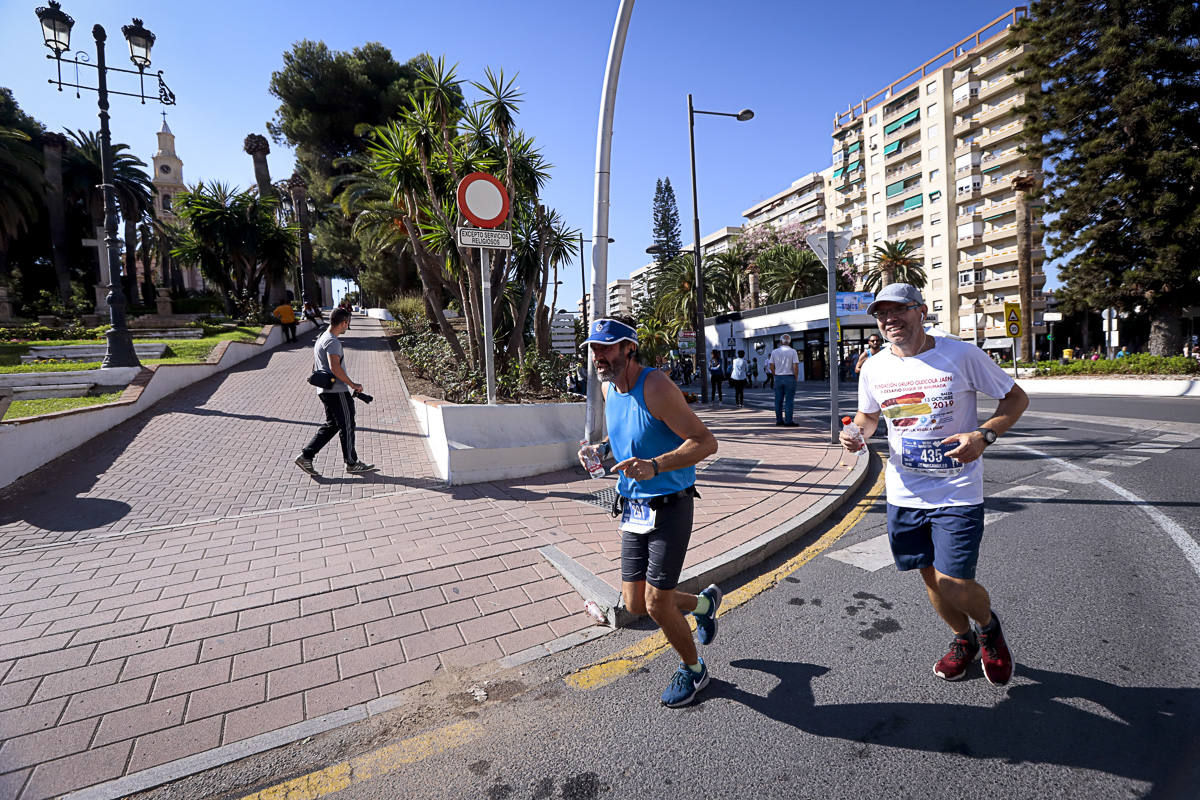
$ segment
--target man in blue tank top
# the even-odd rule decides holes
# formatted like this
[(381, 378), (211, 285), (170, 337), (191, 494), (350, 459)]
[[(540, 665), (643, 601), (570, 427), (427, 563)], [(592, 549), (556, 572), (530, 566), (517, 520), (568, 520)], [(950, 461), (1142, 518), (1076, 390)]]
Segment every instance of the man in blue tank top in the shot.
[(717, 633), (716, 613), (723, 597), (719, 588), (713, 584), (696, 596), (676, 590), (690, 538), (695, 498), (695, 464), (717, 451), (716, 439), (689, 407), (680, 389), (662, 372), (639, 363), (637, 333), (630, 318), (595, 319), (583, 346), (590, 348), (599, 377), (604, 381), (605, 409), (608, 439), (596, 445), (584, 445), (579, 456), (586, 469), (588, 455), (614, 457), (622, 509), (622, 593), (624, 605), (635, 614), (647, 613), (660, 627), (683, 662), (662, 695), (662, 703), (673, 708), (689, 704), (709, 682), (708, 669), (698, 653), (684, 614), (696, 616), (699, 642), (709, 645)]

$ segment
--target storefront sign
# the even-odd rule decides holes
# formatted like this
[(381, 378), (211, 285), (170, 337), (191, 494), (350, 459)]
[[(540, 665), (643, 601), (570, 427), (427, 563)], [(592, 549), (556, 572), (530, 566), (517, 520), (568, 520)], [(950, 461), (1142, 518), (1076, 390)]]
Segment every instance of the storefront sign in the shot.
[(866, 314), (869, 306), (875, 299), (874, 293), (868, 292), (837, 292), (836, 297), (836, 312), (839, 317), (852, 314)]

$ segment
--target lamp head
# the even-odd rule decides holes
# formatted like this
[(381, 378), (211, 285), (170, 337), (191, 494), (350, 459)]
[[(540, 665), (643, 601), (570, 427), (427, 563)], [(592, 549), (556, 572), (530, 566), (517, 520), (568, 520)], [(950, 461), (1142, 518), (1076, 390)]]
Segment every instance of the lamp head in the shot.
[(60, 3), (55, 0), (49, 0), (49, 7), (39, 7), (35, 11), (42, 28), (45, 45), (58, 56), (70, 48), (70, 33), (74, 22), (73, 18), (61, 10)]
[(128, 43), (130, 52), (130, 58), (132, 62), (139, 70), (143, 70), (150, 65), (150, 52), (156, 38), (154, 34), (144, 27), (141, 19), (133, 18), (132, 24), (123, 26), (122, 31)]
[(755, 115), (753, 111), (747, 108), (742, 110), (735, 116), (738, 121), (748, 121), (754, 118)]

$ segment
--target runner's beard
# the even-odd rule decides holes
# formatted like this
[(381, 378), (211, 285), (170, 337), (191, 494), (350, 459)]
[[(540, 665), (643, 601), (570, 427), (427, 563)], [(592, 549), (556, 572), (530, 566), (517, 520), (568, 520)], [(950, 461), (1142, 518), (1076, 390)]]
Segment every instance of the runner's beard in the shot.
[(628, 364), (628, 357), (623, 353), (617, 355), (606, 363), (599, 359), (594, 359), (595, 364), (598, 376), (605, 382), (611, 382), (618, 375), (622, 375)]

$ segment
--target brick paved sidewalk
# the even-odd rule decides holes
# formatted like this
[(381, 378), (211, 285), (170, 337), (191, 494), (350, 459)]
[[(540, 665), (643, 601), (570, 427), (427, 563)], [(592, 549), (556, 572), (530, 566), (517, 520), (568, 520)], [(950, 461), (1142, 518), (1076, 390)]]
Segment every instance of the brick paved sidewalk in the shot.
[[(392, 357), (374, 322), (357, 318), (347, 344), (348, 370), (377, 400), (358, 409), (360, 456), (379, 465), (378, 475), (344, 476), (335, 440), (317, 459), (327, 477), (314, 482), (290, 462), (321, 419), (320, 407), (307, 384), (310, 342), (273, 352), (181, 391), (139, 416), (15, 483), (0, 497), (0, 797), (42, 798), (107, 781), (395, 693), (446, 670), (460, 670), (507, 656), (523, 658), (591, 626), (580, 598), (538, 550), (552, 544), (615, 586), (615, 536), (612, 519), (585, 499), (598, 486), (580, 471), (467, 487), (445, 487), (436, 480)], [(722, 445), (717, 457), (758, 461), (745, 476), (728, 473), (729, 461), (702, 470), (692, 565), (795, 516), (846, 475), (814, 429), (776, 429), (761, 412), (720, 410), (703, 413)]]

